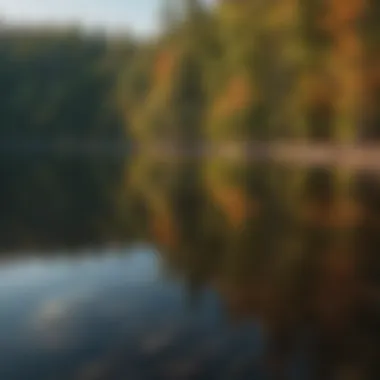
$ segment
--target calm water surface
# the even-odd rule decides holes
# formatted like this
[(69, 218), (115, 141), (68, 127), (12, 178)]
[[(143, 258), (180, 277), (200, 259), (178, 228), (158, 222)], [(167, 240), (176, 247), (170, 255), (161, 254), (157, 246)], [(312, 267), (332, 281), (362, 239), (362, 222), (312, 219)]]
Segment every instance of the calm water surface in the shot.
[(74, 258), (34, 259), (4, 264), (0, 269), (1, 379), (56, 379), (187, 378), (195, 376), (201, 378), (232, 376), (236, 373), (252, 376), (259, 373), (258, 365), (262, 352), (262, 330), (252, 321), (233, 327), (229, 325), (219, 296), (211, 289), (204, 289), (195, 306), (190, 301), (187, 286), (179, 279), (171, 279), (166, 276), (162, 261), (153, 247), (134, 247), (121, 250), (98, 252)]
[(351, 172), (334, 169), (296, 169), (248, 164), (243, 162), (171, 163), (146, 162), (142, 159), (130, 170), (127, 196), (130, 207), (126, 213), (129, 228), (124, 243), (115, 248), (28, 250), (3, 254), (0, 264), (0, 378), (16, 380), (75, 379), (79, 380), (164, 379), (378, 379), (380, 358), (380, 189), (376, 173)]

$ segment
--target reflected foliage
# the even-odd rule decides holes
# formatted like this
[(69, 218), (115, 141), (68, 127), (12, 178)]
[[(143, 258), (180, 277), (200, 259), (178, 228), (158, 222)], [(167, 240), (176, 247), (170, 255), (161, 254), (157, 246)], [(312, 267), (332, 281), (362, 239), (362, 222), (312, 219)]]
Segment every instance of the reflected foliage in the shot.
[[(379, 314), (378, 305), (380, 292), (379, 229), (379, 182), (375, 173), (349, 172), (336, 168), (320, 168), (298, 169), (271, 164), (261, 164), (238, 159), (209, 158), (204, 160), (170, 160), (142, 154), (131, 157), (122, 192), (116, 191), (121, 219), (113, 219), (105, 212), (101, 231), (110, 231), (110, 235), (94, 236), (97, 232), (83, 222), (94, 211), (102, 210), (97, 202), (103, 197), (90, 191), (80, 204), (74, 202), (80, 195), (70, 199), (68, 188), (60, 188), (68, 202), (62, 210), (51, 194), (42, 192), (40, 200), (20, 205), (11, 224), (7, 225), (8, 231), (28, 226), (36, 240), (43, 231), (56, 243), (67, 238), (62, 232), (71, 233), (77, 228), (79, 242), (110, 242), (110, 236), (119, 241), (145, 242), (157, 247), (169, 276), (184, 281), (191, 306), (196, 307), (204, 292), (213, 291), (218, 295), (231, 322), (237, 323), (252, 320), (261, 324), (269, 343), (264, 368), (276, 378), (285, 374), (290, 364), (298, 363), (294, 353), (302, 349), (314, 360), (306, 363), (317, 379), (377, 379), (379, 375)], [(70, 166), (71, 179), (85, 188), (90, 177), (84, 176), (90, 164), (99, 168), (108, 163), (103, 159), (97, 163), (75, 159), (71, 161), (66, 158), (59, 167)], [(28, 163), (41, 171), (50, 161)], [(63, 221), (74, 223), (62, 230)], [(50, 207), (39, 210), (39, 201)], [(109, 162), (108, 171), (115, 167)], [(49, 229), (43, 224), (49, 221)]]
[(378, 304), (380, 293), (378, 242), (378, 184), (376, 176), (366, 173), (345, 173), (341, 170), (317, 168), (305, 170), (284, 168), (273, 165), (262, 165), (211, 159), (201, 165), (195, 161), (175, 162), (147, 162), (145, 157), (146, 180), (151, 179), (148, 186), (138, 188), (147, 208), (147, 239), (159, 247), (169, 272), (174, 276), (186, 279), (191, 301), (200, 298), (203, 291), (211, 288), (219, 295), (232, 321), (238, 323), (251, 318), (261, 323), (269, 338), (267, 370), (276, 377), (285, 375), (290, 363), (294, 361), (294, 352), (302, 346), (314, 360), (310, 365), (316, 379), (376, 379), (379, 375), (379, 315)]

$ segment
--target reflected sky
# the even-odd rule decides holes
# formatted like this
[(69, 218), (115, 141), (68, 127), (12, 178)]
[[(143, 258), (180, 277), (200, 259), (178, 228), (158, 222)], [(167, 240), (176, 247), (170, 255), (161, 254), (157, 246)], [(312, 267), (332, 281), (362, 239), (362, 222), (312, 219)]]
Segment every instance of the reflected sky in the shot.
[(23, 379), (116, 379), (122, 376), (141, 378), (157, 378), (162, 375), (171, 378), (186, 378), (196, 371), (216, 373), (212, 366), (229, 352), (237, 352), (228, 359), (233, 364), (235, 356), (242, 360), (238, 352), (252, 346), (249, 356), (258, 357), (259, 330), (253, 325), (244, 326), (244, 330), (228, 330), (223, 319), (217, 297), (212, 291), (206, 291), (200, 305), (196, 309), (188, 310), (184, 286), (164, 279), (160, 272), (160, 260), (152, 248), (135, 248), (114, 254), (106, 252), (106, 256), (69, 259), (61, 258), (43, 262), (34, 260), (1, 268), (0, 287), (0, 302), (1, 358), (0, 373), (2, 378)]
[(379, 184), (376, 177), (367, 173), (319, 168), (295, 168), (241, 161), (221, 160), (174, 162), (135, 157), (130, 169), (127, 197), (133, 207), (126, 207), (126, 217), (135, 227), (122, 248), (51, 251), (4, 255), (0, 267), (0, 378), (17, 380), (74, 379), (256, 379), (378, 379), (380, 358), (380, 269), (380, 209)]

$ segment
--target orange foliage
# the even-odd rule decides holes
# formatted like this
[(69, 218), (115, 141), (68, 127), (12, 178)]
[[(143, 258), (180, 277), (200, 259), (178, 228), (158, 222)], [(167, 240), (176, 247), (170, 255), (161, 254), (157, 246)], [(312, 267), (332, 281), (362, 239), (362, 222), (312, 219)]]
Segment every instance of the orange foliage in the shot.
[(252, 98), (252, 90), (244, 76), (238, 76), (230, 80), (230, 81), (227, 85), (224, 93), (218, 98), (214, 107), (214, 113), (219, 116), (223, 116), (232, 114), (234, 112), (245, 109), (250, 105)]
[(303, 207), (302, 218), (306, 222), (310, 223), (314, 226), (335, 228), (340, 227), (351, 227), (357, 224), (362, 215), (362, 211), (356, 202), (346, 200), (341, 200), (334, 203), (315, 201), (307, 204)]
[(360, 56), (360, 55), (362, 51), (362, 45), (361, 40), (360, 40), (355, 32), (351, 32), (353, 33), (347, 33), (339, 35), (336, 38), (336, 44), (337, 50), (343, 54), (349, 55), (350, 56), (354, 58), (355, 57)]
[(231, 188), (217, 189), (212, 192), (212, 196), (215, 202), (220, 206), (227, 216), (229, 221), (233, 227), (238, 228), (243, 225), (248, 218), (252, 216), (256, 216), (259, 212), (259, 205), (248, 197), (242, 190), (238, 188)]
[(176, 224), (172, 217), (169, 215), (161, 215), (155, 214), (157, 215), (153, 215), (151, 227), (153, 236), (159, 244), (162, 244), (165, 248), (173, 249), (177, 247), (179, 243), (179, 234), (177, 229)]
[(364, 0), (328, 0), (326, 12), (327, 15), (324, 21), (325, 30), (329, 31), (336, 47), (336, 54), (344, 56), (345, 60), (361, 56), (362, 42), (357, 22), (364, 16), (366, 1)]
[(368, 65), (365, 73), (367, 77), (368, 85), (369, 85), (373, 88), (379, 88), (380, 86), (380, 55), (377, 59), (373, 59), (373, 62), (372, 62)]
[(366, 4), (366, 0), (327, 0), (326, 18), (324, 21), (325, 26), (330, 30), (340, 28), (344, 25), (348, 25), (363, 16)]
[(379, 102), (379, 95), (375, 95), (380, 93), (380, 56), (372, 59), (371, 58), (371, 62), (367, 62), (365, 73), (364, 85), (366, 90), (365, 97), (366, 103), (370, 112), (374, 113), (378, 112)]
[(363, 97), (363, 84), (364, 80), (363, 73), (364, 43), (359, 27), (359, 22), (364, 15), (366, 4), (366, 0), (326, 0), (326, 11), (325, 28), (329, 32), (333, 47), (330, 57), (331, 71), (336, 81), (338, 93), (335, 102), (335, 106), (341, 111), (345, 113), (351, 113), (362, 107)]
[(177, 51), (172, 48), (171, 49), (167, 49), (160, 52), (157, 57), (154, 66), (154, 83), (158, 84), (167, 82), (171, 80), (177, 61), (178, 56)]

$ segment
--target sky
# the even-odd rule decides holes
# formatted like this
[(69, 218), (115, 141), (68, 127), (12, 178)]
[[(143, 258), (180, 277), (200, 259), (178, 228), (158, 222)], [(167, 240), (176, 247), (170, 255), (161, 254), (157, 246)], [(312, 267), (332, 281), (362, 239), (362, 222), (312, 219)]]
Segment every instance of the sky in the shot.
[(42, 23), (53, 24), (79, 23), (87, 27), (102, 27), (110, 31), (129, 30), (141, 35), (149, 35), (153, 33), (157, 30), (159, 22), (158, 12), (160, 8), (161, 0), (0, 0), (0, 18), (7, 23), (17, 23), (38, 24)]

